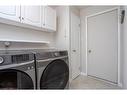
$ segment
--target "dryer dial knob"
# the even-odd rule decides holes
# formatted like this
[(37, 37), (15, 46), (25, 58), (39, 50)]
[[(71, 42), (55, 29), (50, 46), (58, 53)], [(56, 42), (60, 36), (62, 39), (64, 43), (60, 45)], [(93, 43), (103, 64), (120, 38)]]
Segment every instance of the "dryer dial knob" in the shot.
[(4, 61), (3, 57), (0, 57), (0, 63), (1, 65)]
[(32, 68), (28, 67), (28, 71), (29, 70)]

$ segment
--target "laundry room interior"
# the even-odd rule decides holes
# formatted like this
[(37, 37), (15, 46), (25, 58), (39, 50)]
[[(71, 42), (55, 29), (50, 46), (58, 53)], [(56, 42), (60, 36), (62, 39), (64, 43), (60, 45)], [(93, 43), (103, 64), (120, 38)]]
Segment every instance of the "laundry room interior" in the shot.
[(18, 6), (16, 5), (4, 6), (0, 5), (0, 89), (38, 89), (42, 90), (47, 89), (59, 89), (72, 90), (79, 89), (83, 90), (90, 89), (127, 89), (127, 26), (127, 6), (110, 5), (104, 6), (95, 5), (69, 6), (59, 6), (27, 5), (22, 5)]

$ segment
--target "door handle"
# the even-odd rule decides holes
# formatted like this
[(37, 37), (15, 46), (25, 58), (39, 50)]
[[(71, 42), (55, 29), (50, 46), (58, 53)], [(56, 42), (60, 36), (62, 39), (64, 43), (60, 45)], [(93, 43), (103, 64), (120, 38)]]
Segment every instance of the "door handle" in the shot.
[(93, 51), (89, 50), (87, 51), (90, 53)]
[(22, 20), (24, 20), (24, 17), (22, 17)]
[(71, 50), (74, 52), (76, 52), (76, 50)]

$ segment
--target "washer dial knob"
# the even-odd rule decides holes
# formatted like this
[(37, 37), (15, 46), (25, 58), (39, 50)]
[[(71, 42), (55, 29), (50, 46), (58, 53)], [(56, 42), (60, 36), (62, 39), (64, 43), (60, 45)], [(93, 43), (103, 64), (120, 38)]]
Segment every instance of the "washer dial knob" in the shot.
[(0, 63), (1, 65), (4, 61), (3, 57), (0, 57)]

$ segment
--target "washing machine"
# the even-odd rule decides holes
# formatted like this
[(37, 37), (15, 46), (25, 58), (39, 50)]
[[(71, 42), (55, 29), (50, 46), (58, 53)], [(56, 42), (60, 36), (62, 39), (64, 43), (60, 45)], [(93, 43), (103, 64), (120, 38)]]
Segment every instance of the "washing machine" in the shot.
[(34, 54), (29, 52), (17, 51), (12, 51), (6, 50), (8, 51), (2, 51), (1, 49), (0, 54), (0, 89), (36, 89), (35, 67), (34, 58)]
[(34, 50), (36, 60), (37, 74), (37, 85), (38, 89), (68, 89), (69, 87), (69, 67), (68, 54), (66, 50), (46, 50), (42, 49), (44, 50)]

